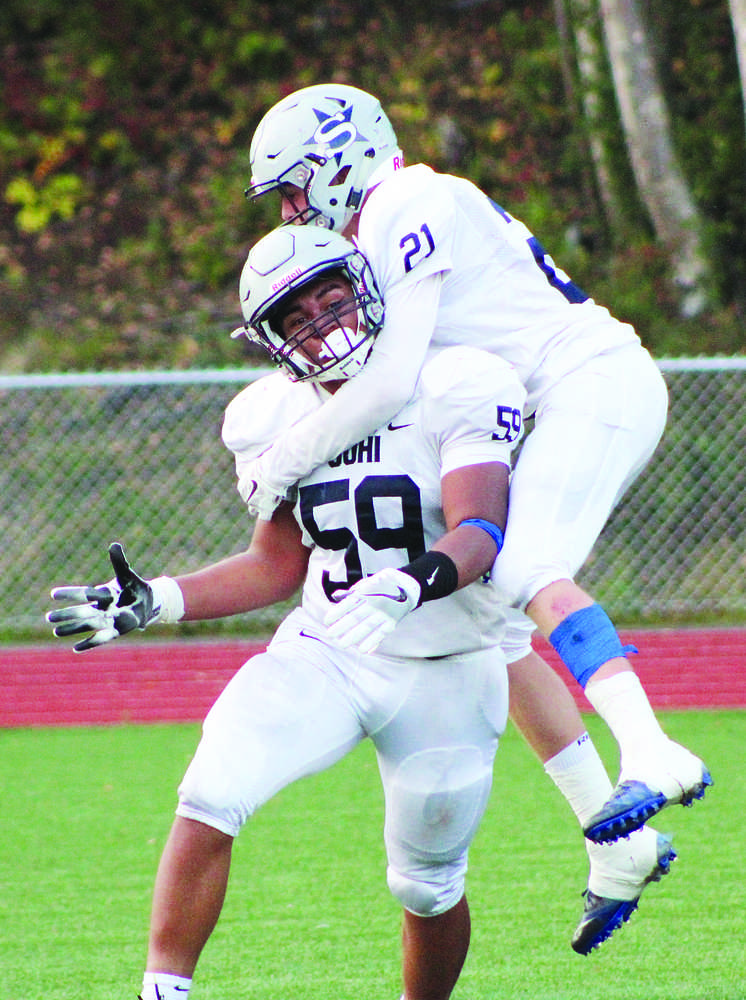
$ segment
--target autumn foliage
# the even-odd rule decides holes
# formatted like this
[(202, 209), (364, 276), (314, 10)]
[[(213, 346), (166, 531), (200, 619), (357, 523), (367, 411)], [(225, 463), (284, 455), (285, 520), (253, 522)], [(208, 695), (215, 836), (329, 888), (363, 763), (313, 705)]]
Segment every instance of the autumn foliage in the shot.
[(590, 293), (635, 324), (651, 347), (668, 354), (742, 350), (741, 315), (744, 298), (744, 147), (741, 99), (726, 0), (657, 0), (659, 55), (675, 118), (675, 130), (717, 263), (716, 307), (694, 324), (678, 319), (665, 253), (654, 241), (643, 210), (631, 199), (631, 237), (620, 246), (600, 211), (552, 0), (424, 3), (299, 2), (118, 0), (114, 3), (6, 0), (0, 11), (0, 262), (0, 367), (5, 371), (236, 365), (244, 360), (226, 334), (238, 322), (237, 278), (250, 243), (274, 223), (270, 208), (247, 204), (248, 146), (258, 119), (275, 100), (297, 87), (326, 80), (351, 83), (377, 93), (390, 114), (408, 158), (469, 177), (531, 226), (555, 257)]

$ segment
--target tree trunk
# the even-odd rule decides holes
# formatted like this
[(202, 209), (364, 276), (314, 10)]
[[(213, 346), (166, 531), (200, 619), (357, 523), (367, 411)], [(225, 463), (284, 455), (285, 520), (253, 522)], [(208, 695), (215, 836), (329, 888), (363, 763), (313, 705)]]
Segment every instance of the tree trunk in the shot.
[(701, 238), (701, 220), (673, 145), (670, 119), (638, 0), (599, 0), (605, 40), (630, 159), (640, 196), (647, 209), (657, 237), (669, 251), (674, 279), (681, 290), (681, 314), (694, 317), (708, 305), (706, 282), (709, 269)]
[(746, 0), (729, 0), (730, 13), (732, 22), (741, 83), (742, 100), (744, 104), (744, 111), (746, 116)]
[[(603, 94), (607, 71), (601, 42), (597, 0), (555, 0), (555, 17), (560, 37), (567, 48), (571, 31), (574, 43), (579, 93), (575, 103), (584, 120), (588, 150), (593, 167), (596, 188), (612, 243), (623, 241), (624, 220), (626, 213), (619, 197), (613, 166), (613, 154), (608, 144), (609, 125)], [(571, 79), (571, 71), (566, 67), (564, 77)]]

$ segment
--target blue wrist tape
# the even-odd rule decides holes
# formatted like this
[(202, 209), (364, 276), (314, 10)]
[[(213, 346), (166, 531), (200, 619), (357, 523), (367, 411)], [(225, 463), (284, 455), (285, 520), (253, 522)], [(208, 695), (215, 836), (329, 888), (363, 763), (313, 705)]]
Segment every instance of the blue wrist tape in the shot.
[(594, 604), (572, 613), (551, 632), (549, 641), (579, 684), (584, 688), (593, 674), (605, 663), (616, 657), (638, 652), (634, 646), (623, 646), (615, 628), (600, 604)]
[(496, 525), (490, 522), (480, 518), (470, 518), (462, 521), (458, 526), (471, 525), (479, 528), (486, 532), (493, 540), (496, 543), (498, 554), (502, 548), (504, 541), (504, 535), (502, 530)]

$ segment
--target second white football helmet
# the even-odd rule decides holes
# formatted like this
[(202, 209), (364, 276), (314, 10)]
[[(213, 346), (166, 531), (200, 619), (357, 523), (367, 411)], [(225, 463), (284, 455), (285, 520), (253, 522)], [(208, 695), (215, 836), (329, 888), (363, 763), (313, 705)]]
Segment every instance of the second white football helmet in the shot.
[[(339, 234), (305, 226), (280, 226), (258, 241), (251, 249), (240, 278), (239, 291), (245, 325), (234, 332), (232, 336), (246, 335), (252, 342), (259, 343), (268, 351), (273, 362), (281, 366), (293, 381), (304, 380), (322, 382), (351, 378), (366, 362), (374, 339), (383, 324), (384, 306), (367, 259), (356, 247)], [(336, 301), (321, 315), (308, 322), (286, 339), (280, 324), (283, 305), (313, 279), (321, 276), (326, 272), (338, 272), (351, 285), (351, 296)], [(304, 342), (312, 338), (321, 348), (312, 357), (304, 346)]]
[(290, 221), (311, 223), (341, 232), (358, 209), (367, 190), (370, 177), (382, 164), (402, 156), (395, 133), (378, 100), (366, 92), (350, 86), (338, 84), (323, 84), (302, 89), (287, 96), (267, 112), (255, 132), (250, 149), (252, 176), (247, 195), (253, 199), (290, 183), (305, 192), (309, 208)]

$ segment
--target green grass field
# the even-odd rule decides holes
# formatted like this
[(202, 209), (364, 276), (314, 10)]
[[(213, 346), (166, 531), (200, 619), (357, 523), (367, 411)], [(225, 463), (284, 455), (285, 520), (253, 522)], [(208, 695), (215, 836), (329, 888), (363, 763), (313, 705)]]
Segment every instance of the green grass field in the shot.
[[(567, 807), (512, 727), (498, 751), (492, 803), (472, 850), (468, 889), (473, 921), (472, 948), (454, 1000), (744, 1000), (746, 993), (743, 818), (746, 814), (746, 784), (743, 777), (746, 718), (745, 712), (662, 713), (666, 731), (705, 757), (717, 784), (693, 809), (671, 808), (659, 818), (658, 829), (674, 833), (679, 859), (665, 881), (646, 890), (639, 910), (613, 939), (586, 959), (572, 953), (568, 943), (580, 911), (587, 864), (579, 831)], [(172, 726), (0, 731), (0, 1000), (134, 1000), (141, 982), (152, 882), (175, 802), (175, 788), (199, 736), (198, 726)], [(397, 1000), (399, 993), (399, 910), (386, 889), (381, 833), (382, 805), (374, 756), (368, 743), (335, 768), (287, 789), (260, 812), (237, 840), (231, 885), (223, 915), (198, 968), (192, 996), (198, 1000)], [(611, 770), (617, 766), (606, 729), (593, 718), (588, 723)]]

